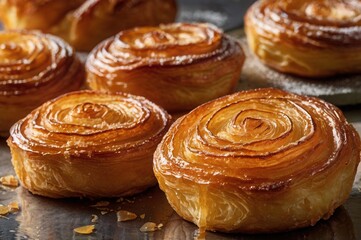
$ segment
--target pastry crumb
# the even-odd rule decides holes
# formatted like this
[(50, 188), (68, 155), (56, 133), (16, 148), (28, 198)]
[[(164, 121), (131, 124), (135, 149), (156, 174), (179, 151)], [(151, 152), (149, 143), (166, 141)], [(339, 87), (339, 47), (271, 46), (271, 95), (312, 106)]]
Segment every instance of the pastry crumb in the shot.
[(95, 209), (102, 211), (108, 211), (108, 212), (112, 211), (112, 209), (104, 207), (98, 207)]
[(135, 201), (134, 200), (126, 199), (125, 200), (129, 203), (134, 203)]
[(104, 207), (109, 205), (111, 203), (107, 201), (100, 201), (95, 204), (90, 206), (93, 207)]
[(99, 219), (97, 215), (93, 214), (90, 216), (92, 217), (91, 220), (92, 223), (97, 223), (98, 219)]
[(5, 186), (12, 187), (18, 187), (19, 185), (19, 183), (17, 179), (12, 175), (8, 175), (6, 176), (0, 177), (0, 183)]
[(12, 212), (16, 212), (20, 210), (19, 204), (16, 202), (10, 202), (8, 205), (9, 211)]
[(121, 210), (117, 212), (117, 221), (120, 222), (128, 221), (133, 220), (137, 218), (137, 215), (134, 213), (128, 211), (122, 210)]
[(1, 205), (0, 203), (0, 215), (4, 215), (3, 216), (8, 214), (10, 211), (9, 207), (7, 206)]
[(156, 223), (152, 222), (147, 222), (141, 226), (140, 231), (143, 232), (154, 232), (154, 231), (158, 230), (157, 225)]
[(87, 225), (79, 227), (78, 227), (74, 229), (74, 232), (81, 234), (89, 234), (93, 233), (94, 229), (95, 229), (95, 225)]
[(145, 217), (145, 214), (141, 214), (140, 217), (142, 219), (146, 218)]

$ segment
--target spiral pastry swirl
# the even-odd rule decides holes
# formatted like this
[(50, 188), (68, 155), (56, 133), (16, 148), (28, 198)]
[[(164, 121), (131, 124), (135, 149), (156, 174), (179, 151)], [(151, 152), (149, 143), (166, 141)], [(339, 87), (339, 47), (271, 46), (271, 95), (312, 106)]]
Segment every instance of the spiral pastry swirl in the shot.
[(236, 86), (244, 60), (244, 54), (239, 44), (234, 40), (223, 34), (220, 29), (208, 24), (177, 23), (152, 27), (136, 28), (121, 32), (117, 35), (99, 44), (90, 54), (86, 64), (89, 85), (91, 89), (109, 91), (113, 92), (122, 91), (146, 97), (168, 110), (173, 112), (189, 110), (207, 101), (232, 92)]
[(341, 111), (332, 105), (318, 99), (291, 94), (277, 89), (259, 89), (233, 94), (204, 104), (178, 120), (172, 126), (157, 149), (154, 158), (154, 171), (162, 190), (166, 193), (168, 200), (177, 213), (187, 220), (192, 221), (200, 227), (211, 230), (250, 232), (277, 232), (315, 224), (320, 218), (328, 218), (338, 206), (344, 202), (350, 193), (358, 164), (360, 160), (361, 144), (357, 132), (345, 119)]
[(152, 170), (152, 155), (168, 127), (170, 120), (169, 115), (162, 109), (144, 98), (125, 94), (108, 94), (89, 91), (80, 91), (66, 94), (42, 105), (12, 127), (8, 143), (11, 149), (13, 165), (20, 180), (25, 187), (35, 194), (52, 197), (76, 197), (80, 196), (107, 197), (129, 195), (139, 192), (156, 183)]
[(284, 0), (277, 1), (271, 0), (262, 0), (255, 3), (248, 11), (245, 17), (245, 28), (247, 35), (248, 42), (252, 51), (266, 64), (280, 71), (307, 77), (321, 77), (347, 73), (357, 73), (361, 72), (361, 59), (360, 55), (361, 51), (361, 5), (360, 1), (353, 0), (349, 1), (345, 0), (308, 0), (304, 1), (290, 0), (292, 1)]
[(22, 118), (32, 110), (48, 100), (70, 91), (77, 90), (81, 87), (84, 81), (84, 68), (76, 56), (72, 48), (62, 40), (56, 37), (38, 32), (24, 31), (7, 31), (0, 33), (0, 131), (3, 135), (7, 135), (11, 125)]

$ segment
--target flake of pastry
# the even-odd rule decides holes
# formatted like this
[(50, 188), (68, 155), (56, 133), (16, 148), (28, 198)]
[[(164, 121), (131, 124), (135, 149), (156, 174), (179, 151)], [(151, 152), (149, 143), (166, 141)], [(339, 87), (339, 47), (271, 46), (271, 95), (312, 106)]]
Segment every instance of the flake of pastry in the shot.
[(18, 187), (19, 185), (18, 180), (12, 175), (8, 175), (6, 176), (0, 177), (0, 183), (5, 186), (14, 187)]
[(119, 211), (117, 211), (117, 221), (120, 222), (128, 221), (133, 220), (137, 218), (137, 215), (134, 213), (129, 211), (121, 210)]
[(95, 229), (95, 225), (86, 225), (84, 226), (78, 227), (74, 229), (74, 233), (75, 232), (79, 234), (87, 235), (93, 233), (93, 232)]

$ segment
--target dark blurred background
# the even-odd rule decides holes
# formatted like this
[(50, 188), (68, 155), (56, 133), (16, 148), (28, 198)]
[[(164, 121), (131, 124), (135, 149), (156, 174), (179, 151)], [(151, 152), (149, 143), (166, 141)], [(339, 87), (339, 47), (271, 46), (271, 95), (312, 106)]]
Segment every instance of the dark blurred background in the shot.
[(178, 14), (177, 21), (183, 21), (187, 22), (191, 21), (204, 22), (208, 22), (212, 23), (221, 28), (227, 31), (235, 29), (241, 27), (243, 23), (243, 17), (247, 9), (255, 0), (177, 0), (179, 9)]
[[(207, 22), (212, 23), (221, 28), (227, 31), (235, 29), (242, 26), (243, 22), (243, 17), (247, 9), (255, 0), (177, 0), (178, 6), (178, 12), (177, 21), (190, 22)], [(0, 23), (0, 29), (2, 29), (1, 21)]]

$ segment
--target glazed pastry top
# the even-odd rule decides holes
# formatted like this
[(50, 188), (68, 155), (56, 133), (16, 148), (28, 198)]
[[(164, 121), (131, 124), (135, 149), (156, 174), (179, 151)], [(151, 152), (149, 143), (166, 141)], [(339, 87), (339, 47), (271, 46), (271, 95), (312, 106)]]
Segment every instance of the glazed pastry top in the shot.
[(160, 66), (188, 64), (208, 59), (212, 57), (225, 58), (223, 57), (230, 54), (229, 48), (235, 44), (231, 43), (228, 38), (224, 37), (221, 30), (209, 24), (200, 24), (178, 23), (176, 24), (160, 25), (160, 27), (143, 27), (124, 31), (100, 44), (90, 55), (88, 62), (92, 62), (93, 68), (103, 68), (107, 71), (111, 72), (120, 69), (129, 69), (142, 66)]
[[(33, 91), (43, 86), (47, 89), (44, 96), (55, 91), (64, 91), (66, 85), (69, 85), (70, 77), (77, 75), (79, 71), (83, 71), (80, 61), (76, 58), (75, 53), (71, 47), (59, 38), (34, 31), (7, 31), (0, 33), (0, 95), (8, 96), (11, 95), (22, 95)], [(82, 82), (72, 78), (73, 89), (76, 85), (80, 86)]]
[(321, 48), (326, 48), (339, 45), (353, 47), (361, 47), (361, 2), (354, 0), (349, 1), (345, 0), (323, 0), (319, 1), (309, 0), (302, 1), (290, 0), (266, 0), (258, 2), (252, 6), (252, 13), (248, 13), (247, 17), (257, 25), (259, 34), (265, 35), (277, 35), (281, 39), (286, 39), (294, 43)]
[(183, 117), (177, 120), (163, 139), (163, 143), (158, 146), (155, 168), (159, 172), (188, 179), (203, 184), (227, 188), (241, 188), (247, 191), (279, 191), (299, 182), (300, 178), (304, 180), (311, 176), (327, 171), (333, 171), (352, 159), (360, 159), (360, 140), (354, 128), (347, 122), (340, 110), (330, 104), (315, 98), (301, 96), (274, 89), (259, 89), (233, 94), (202, 105)]
[(89, 91), (82, 91), (67, 94), (46, 103), (35, 110), (25, 118), (14, 125), (11, 131), (11, 140), (22, 149), (29, 152), (49, 154), (59, 154), (82, 157), (91, 159), (92, 155), (99, 156), (107, 156), (113, 154), (120, 154), (135, 151), (141, 152), (150, 146), (150, 142), (155, 142), (160, 139), (168, 127), (170, 121), (170, 117), (163, 109), (143, 98), (125, 94), (108, 94)]

